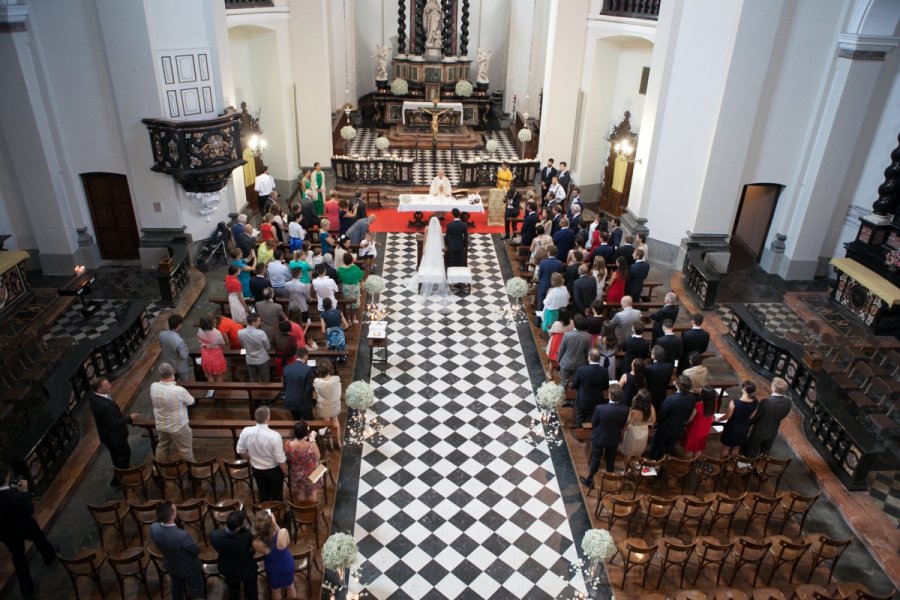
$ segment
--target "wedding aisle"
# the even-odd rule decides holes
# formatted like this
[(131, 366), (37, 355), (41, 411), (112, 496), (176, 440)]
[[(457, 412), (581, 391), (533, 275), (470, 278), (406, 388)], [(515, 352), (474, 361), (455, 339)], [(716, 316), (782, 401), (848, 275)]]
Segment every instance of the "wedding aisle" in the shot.
[(371, 378), (378, 402), (375, 407), (382, 431), (363, 442), (354, 535), (360, 551), (359, 579), (351, 581), (350, 597), (399, 598), (573, 598), (586, 591), (583, 577), (576, 565), (578, 555), (548, 445), (543, 435), (519, 337), (515, 328), (496, 312), (507, 297), (491, 235), (472, 235), (468, 259), (475, 281), (470, 295), (458, 295), (443, 312), (437, 303), (424, 308), (404, 285), (415, 269), (416, 246), (412, 234), (387, 235), (383, 271), (388, 287), (381, 300), (389, 307), (389, 370)]

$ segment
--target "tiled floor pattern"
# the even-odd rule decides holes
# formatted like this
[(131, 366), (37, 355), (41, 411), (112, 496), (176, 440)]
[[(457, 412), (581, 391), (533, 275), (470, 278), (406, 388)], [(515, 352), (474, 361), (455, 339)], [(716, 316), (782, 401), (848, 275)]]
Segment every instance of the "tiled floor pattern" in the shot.
[[(451, 150), (437, 150), (437, 162), (432, 160), (430, 150), (419, 150), (419, 156), (413, 167), (413, 185), (429, 185), (436, 174), (438, 168), (444, 168), (447, 176), (453, 185), (457, 185), (460, 178), (459, 160), (472, 160), (487, 153), (482, 150), (454, 150), (451, 157)], [(375, 139), (380, 135), (377, 129), (358, 128), (356, 136), (350, 146), (350, 155), (377, 156), (381, 152), (375, 148)], [(498, 149), (493, 156), (498, 159), (514, 159), (518, 157), (515, 146), (505, 131), (484, 131), (485, 138), (498, 140), (499, 145)], [(405, 159), (415, 159), (416, 150), (409, 149), (392, 149), (388, 151)]]
[(365, 589), (365, 598), (569, 598), (585, 590), (582, 573), (573, 567), (578, 557), (546, 441), (533, 433), (537, 412), (516, 329), (499, 316), (496, 308), (506, 298), (491, 236), (475, 235), (470, 238), (469, 265), (476, 279), (470, 295), (458, 293), (446, 308), (433, 301), (425, 307), (405, 283), (415, 270), (415, 241), (411, 234), (389, 234), (384, 256), (388, 290), (381, 296), (389, 308), (389, 370), (372, 378), (378, 402), (374, 409), (382, 423), (381, 434), (363, 442), (355, 532), (362, 560), (358, 581), (351, 584), (351, 595)]

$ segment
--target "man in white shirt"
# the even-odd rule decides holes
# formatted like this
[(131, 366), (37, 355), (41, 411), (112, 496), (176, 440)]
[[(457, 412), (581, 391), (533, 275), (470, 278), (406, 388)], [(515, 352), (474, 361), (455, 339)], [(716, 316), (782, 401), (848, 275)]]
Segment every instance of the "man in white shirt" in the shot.
[(318, 264), (315, 269), (316, 276), (312, 283), (313, 289), (317, 298), (317, 304), (319, 312), (323, 311), (323, 300), (329, 297), (332, 301), (332, 307), (337, 305), (335, 294), (339, 291), (337, 284), (332, 278), (328, 277), (326, 269), (324, 264)]
[(281, 435), (267, 427), (270, 419), (270, 411), (268, 407), (262, 406), (255, 410), (256, 425), (242, 429), (236, 448), (237, 454), (248, 459), (251, 465), (259, 494), (259, 501), (283, 501), (283, 488), (284, 478), (288, 473)]
[(258, 202), (258, 210), (263, 216), (267, 211), (267, 204), (270, 198), (270, 194), (275, 188), (275, 182), (273, 177), (268, 174), (268, 166), (264, 166), (261, 174), (256, 177), (254, 188), (259, 197)]
[(437, 175), (433, 180), (431, 184), (429, 194), (433, 196), (448, 196), (452, 195), (452, 189), (450, 181), (446, 176), (444, 169), (439, 169)]
[(273, 260), (267, 264), (267, 269), (270, 283), (276, 296), (281, 297), (287, 297), (287, 293), (285, 289), (286, 282), (291, 279), (291, 273), (289, 267), (282, 262), (282, 253), (280, 249), (276, 249), (273, 254)]
[(194, 461), (192, 446), (192, 431), (190, 427), (187, 407), (194, 404), (195, 400), (189, 392), (175, 383), (175, 371), (171, 364), (163, 362), (158, 369), (160, 381), (152, 383), (150, 389), (150, 396), (153, 408), (158, 440), (155, 456), (155, 461), (166, 462), (170, 460), (170, 450), (173, 444), (177, 452), (185, 461)]
[(270, 383), (269, 352), (271, 344), (266, 333), (259, 328), (260, 322), (260, 315), (254, 311), (247, 316), (247, 327), (237, 332), (242, 347), (246, 352), (245, 357), (248, 368), (249, 381), (253, 383), (259, 382)]
[(566, 193), (564, 187), (558, 182), (558, 177), (554, 176), (545, 196), (545, 208), (550, 208), (551, 210), (554, 204), (562, 204), (566, 197)]

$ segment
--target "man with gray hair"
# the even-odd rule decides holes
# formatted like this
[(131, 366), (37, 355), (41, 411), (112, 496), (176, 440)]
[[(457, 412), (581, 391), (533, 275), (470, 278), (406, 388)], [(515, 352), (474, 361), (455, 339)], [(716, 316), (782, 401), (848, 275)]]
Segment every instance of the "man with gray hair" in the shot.
[(163, 362), (158, 368), (159, 381), (151, 384), (150, 392), (158, 438), (155, 460), (162, 462), (169, 461), (173, 444), (182, 458), (187, 461), (194, 461), (192, 446), (192, 432), (190, 427), (187, 407), (195, 403), (193, 396), (183, 387), (176, 385), (175, 378), (175, 370), (171, 364)]
[(761, 454), (768, 454), (777, 436), (781, 421), (790, 413), (792, 404), (791, 400), (785, 396), (788, 389), (788, 382), (779, 376), (772, 379), (770, 396), (761, 400), (750, 422), (753, 428), (745, 443), (743, 454), (748, 457), (755, 457)]
[(282, 437), (276, 432), (269, 429), (270, 411), (268, 407), (262, 406), (255, 410), (256, 425), (248, 427), (242, 430), (236, 448), (237, 454), (248, 459), (252, 467), (259, 494), (259, 502), (272, 501), (283, 501), (283, 481), (288, 472)]
[(653, 324), (651, 342), (655, 346), (656, 340), (664, 335), (663, 328), (663, 321), (670, 320), (674, 324), (677, 320), (679, 309), (677, 302), (677, 298), (676, 294), (672, 292), (668, 292), (665, 296), (665, 303), (663, 307), (650, 315)]
[(373, 214), (364, 219), (359, 219), (348, 228), (345, 234), (352, 244), (360, 244), (365, 239), (366, 233), (368, 233), (371, 225), (376, 219), (376, 215)]

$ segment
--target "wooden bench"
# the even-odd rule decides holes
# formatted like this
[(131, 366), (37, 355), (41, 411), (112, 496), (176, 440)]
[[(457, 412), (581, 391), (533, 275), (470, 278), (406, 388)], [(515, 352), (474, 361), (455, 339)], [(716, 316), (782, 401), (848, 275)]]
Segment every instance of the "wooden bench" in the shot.
[[(330, 350), (321, 348), (314, 350), (307, 348), (309, 359), (314, 360), (327, 358), (333, 360), (335, 365), (339, 370), (344, 368), (348, 365), (349, 351)], [(245, 355), (239, 350), (228, 348), (223, 350), (227, 364), (230, 369), (246, 369), (246, 364)], [(202, 365), (197, 363), (197, 359), (201, 356), (201, 351), (191, 351), (188, 356), (194, 368), (194, 372), (195, 380), (199, 382), (207, 380), (202, 369)], [(270, 362), (270, 377), (275, 377), (275, 367), (274, 360), (278, 354), (273, 350), (269, 350)], [(338, 359), (343, 359), (339, 363)]]
[[(342, 297), (336, 296), (338, 308), (346, 317), (351, 316), (354, 311), (347, 308), (351, 304), (356, 303), (360, 305), (363, 303), (362, 293), (360, 298), (356, 300), (346, 299)], [(228, 298), (218, 297), (209, 297), (208, 302), (218, 305), (219, 309), (223, 315), (230, 317), (230, 306)], [(310, 319), (315, 319), (315, 324), (318, 325), (318, 309), (316, 297), (314, 295), (309, 304)], [(284, 297), (277, 297), (272, 300), (281, 305), (284, 311), (286, 315), (289, 308), (289, 299)], [(245, 302), (249, 308), (255, 305), (255, 299), (251, 298), (245, 298)]]
[[(210, 382), (178, 382), (178, 385), (187, 390), (197, 401), (194, 406), (199, 407), (205, 407), (213, 402), (230, 403), (241, 402), (247, 405), (250, 418), (254, 418), (255, 410), (263, 404), (270, 404), (275, 401), (282, 391), (284, 385), (280, 382), (270, 383), (233, 382), (214, 383)], [(211, 390), (215, 393), (211, 399), (206, 395)]]

